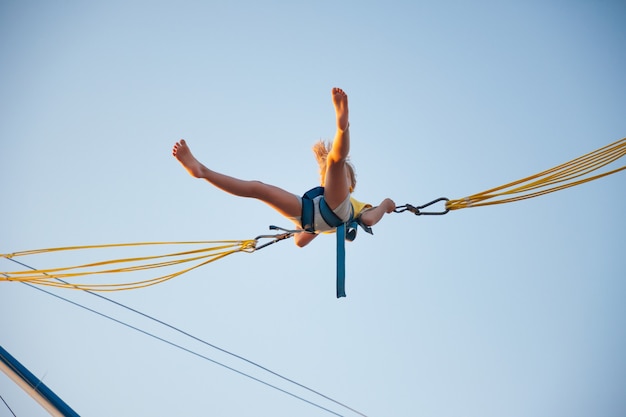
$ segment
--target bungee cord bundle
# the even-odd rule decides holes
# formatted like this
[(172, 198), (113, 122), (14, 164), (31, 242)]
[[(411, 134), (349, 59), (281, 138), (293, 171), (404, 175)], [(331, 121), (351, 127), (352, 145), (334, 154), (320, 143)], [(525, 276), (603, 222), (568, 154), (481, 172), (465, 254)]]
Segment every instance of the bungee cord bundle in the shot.
[(520, 180), (457, 200), (451, 200), (446, 203), (446, 208), (452, 210), (513, 202), (531, 198), (561, 190), (598, 179), (626, 169), (626, 165), (615, 169), (592, 176), (585, 176), (597, 170), (614, 162), (626, 154), (626, 137), (611, 144), (573, 160), (537, 174)]
[[(63, 247), (25, 251), (0, 255), (8, 259), (14, 260), (19, 257), (56, 252), (76, 251), (90, 249), (107, 249), (125, 247), (169, 246), (182, 246), (198, 248), (154, 256), (141, 256), (93, 262), (74, 266), (34, 270), (14, 271), (1, 273), (0, 280), (26, 282), (38, 285), (91, 291), (110, 292), (143, 288), (161, 283), (237, 252), (252, 252), (256, 250), (256, 240), (244, 240), (242, 241), (207, 241), (185, 242), (150, 242)], [(158, 268), (171, 267), (185, 264), (183, 269), (151, 279), (116, 284), (112, 283), (104, 284), (74, 283), (63, 281), (81, 277), (142, 271)]]
[[(536, 197), (585, 183), (613, 174), (626, 169), (626, 165), (590, 177), (589, 174), (614, 162), (626, 154), (626, 137), (613, 143), (568, 162), (531, 176), (463, 198), (450, 200), (444, 197), (434, 200), (422, 206), (413, 206), (409, 204), (397, 207), (396, 212), (410, 211), (417, 215), (443, 215), (452, 210), (508, 203)], [(445, 210), (436, 212), (426, 212), (421, 210), (441, 201), (445, 201)]]

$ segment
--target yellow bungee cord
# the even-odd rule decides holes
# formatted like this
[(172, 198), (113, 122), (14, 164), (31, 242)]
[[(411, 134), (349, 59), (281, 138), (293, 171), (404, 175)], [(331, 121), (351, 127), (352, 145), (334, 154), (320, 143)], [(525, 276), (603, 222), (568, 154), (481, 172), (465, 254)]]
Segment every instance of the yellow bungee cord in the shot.
[[(181, 245), (200, 248), (153, 256), (141, 256), (101, 261), (68, 267), (4, 272), (0, 273), (0, 280), (26, 282), (33, 284), (55, 287), (95, 291), (117, 291), (143, 288), (164, 282), (197, 268), (237, 252), (252, 252), (256, 250), (257, 240), (243, 240), (241, 241), (207, 241), (185, 242), (153, 242), (95, 245), (63, 247), (24, 251), (0, 255), (8, 259), (14, 260), (19, 257), (56, 252), (76, 251), (88, 249), (106, 249), (126, 247), (165, 246), (177, 246)], [(116, 284), (93, 284), (71, 283), (66, 280), (95, 275), (114, 274), (147, 270), (172, 266), (194, 263), (193, 264), (175, 272), (163, 275), (152, 279)]]
[(513, 182), (457, 200), (451, 200), (446, 203), (446, 208), (450, 210), (456, 210), (464, 208), (501, 204), (527, 199), (554, 192), (598, 179), (626, 169), (624, 166), (603, 173), (588, 177), (584, 176), (603, 167), (612, 163), (626, 154), (626, 137), (611, 144), (561, 165), (526, 178)]
[[(626, 154), (626, 137), (611, 144), (553, 168), (519, 180), (459, 199), (439, 198), (421, 206), (415, 206), (408, 204), (396, 207), (396, 212), (409, 211), (417, 215), (442, 215), (454, 210), (513, 202), (531, 198), (561, 190), (598, 179), (626, 169), (624, 166), (591, 176), (589, 174), (614, 162)], [(445, 210), (436, 212), (428, 212), (421, 210), (442, 201), (445, 201)]]

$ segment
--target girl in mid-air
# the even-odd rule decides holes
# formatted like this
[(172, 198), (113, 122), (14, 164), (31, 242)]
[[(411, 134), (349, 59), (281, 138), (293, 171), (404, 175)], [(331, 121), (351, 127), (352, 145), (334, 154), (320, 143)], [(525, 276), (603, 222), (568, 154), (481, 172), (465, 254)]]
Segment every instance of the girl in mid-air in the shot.
[(294, 234), (295, 244), (301, 248), (312, 241), (319, 233), (332, 231), (337, 227), (328, 224), (328, 215), (323, 215), (325, 209), (330, 209), (332, 217), (344, 223), (357, 218), (364, 226), (373, 226), (387, 213), (392, 213), (396, 206), (388, 197), (375, 207), (359, 202), (350, 196), (356, 185), (355, 169), (348, 160), (350, 145), (348, 99), (344, 91), (338, 88), (332, 88), (332, 99), (336, 114), (337, 131), (331, 147), (321, 141), (314, 146), (313, 150), (320, 168), (321, 184), (324, 188), (319, 190), (321, 194), (311, 198), (314, 207), (311, 224), (303, 224), (303, 199), (309, 199), (307, 195), (301, 197), (275, 186), (256, 181), (241, 180), (211, 170), (195, 159), (184, 139), (176, 143), (173, 149), (173, 154), (193, 177), (205, 179), (213, 185), (227, 192), (238, 196), (258, 199), (269, 205), (296, 224), (298, 228), (307, 231)]

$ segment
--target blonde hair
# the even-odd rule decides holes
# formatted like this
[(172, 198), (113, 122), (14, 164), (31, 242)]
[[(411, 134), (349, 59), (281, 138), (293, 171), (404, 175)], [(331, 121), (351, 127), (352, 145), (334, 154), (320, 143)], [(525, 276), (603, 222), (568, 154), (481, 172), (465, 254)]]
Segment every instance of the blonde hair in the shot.
[[(326, 177), (327, 165), (327, 159), (328, 155), (332, 148), (332, 144), (323, 140), (319, 140), (313, 147), (312, 149), (318, 164), (320, 171), (320, 182), (322, 186), (324, 186)], [(350, 179), (350, 192), (352, 193), (356, 186), (356, 176), (355, 169), (352, 163), (348, 160), (346, 160), (346, 166)]]

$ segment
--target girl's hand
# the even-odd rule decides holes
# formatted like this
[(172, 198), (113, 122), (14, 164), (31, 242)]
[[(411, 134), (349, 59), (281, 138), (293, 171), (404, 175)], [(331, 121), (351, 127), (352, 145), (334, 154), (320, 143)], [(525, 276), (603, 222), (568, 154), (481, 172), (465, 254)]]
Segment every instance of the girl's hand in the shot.
[(382, 205), (386, 213), (390, 213), (394, 211), (396, 207), (396, 205), (394, 201), (389, 198), (386, 198), (381, 204)]

